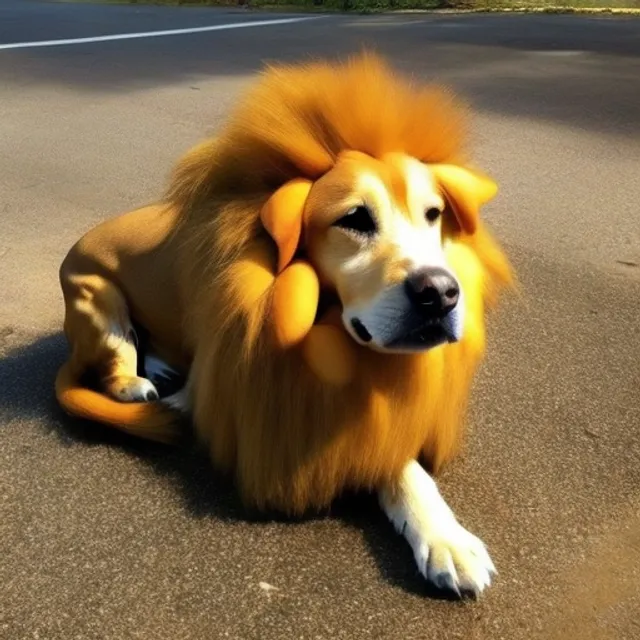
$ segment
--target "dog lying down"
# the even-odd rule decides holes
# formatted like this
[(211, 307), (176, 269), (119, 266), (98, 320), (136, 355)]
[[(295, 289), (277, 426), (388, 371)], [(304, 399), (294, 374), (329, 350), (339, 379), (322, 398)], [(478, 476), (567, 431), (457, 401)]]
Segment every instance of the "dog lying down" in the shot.
[[(456, 453), (472, 380), (485, 348), (485, 311), (512, 280), (508, 261), (479, 218), (479, 208), (496, 194), (496, 183), (469, 165), (464, 153), (466, 110), (451, 93), (438, 87), (416, 86), (394, 73), (379, 57), (367, 54), (342, 62), (269, 67), (241, 101), (218, 136), (193, 148), (177, 165), (166, 196), (157, 203), (109, 220), (89, 231), (69, 252), (59, 271), (66, 309), (64, 329), (72, 352), (56, 378), (57, 399), (68, 413), (109, 425), (143, 438), (170, 443), (178, 435), (177, 412), (188, 414), (215, 467), (234, 476), (245, 504), (261, 509), (275, 509), (291, 515), (325, 507), (344, 490), (375, 490), (385, 514), (412, 547), (420, 574), (439, 588), (478, 595), (489, 584), (495, 568), (482, 542), (460, 525), (425, 468), (435, 472)], [(185, 376), (186, 387), (161, 399), (154, 382), (163, 371)], [(149, 357), (139, 366), (136, 333), (139, 329), (147, 337)], [(98, 385), (84, 384), (89, 373)]]

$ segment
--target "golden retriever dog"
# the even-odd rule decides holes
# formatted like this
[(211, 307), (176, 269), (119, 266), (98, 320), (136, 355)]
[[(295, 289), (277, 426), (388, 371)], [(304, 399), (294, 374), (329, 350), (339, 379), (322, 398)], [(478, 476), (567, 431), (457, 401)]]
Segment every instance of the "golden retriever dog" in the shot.
[[(458, 449), (471, 384), (485, 348), (485, 314), (503, 287), (513, 282), (509, 262), (479, 218), (479, 208), (496, 194), (496, 183), (468, 163), (465, 152), (467, 110), (452, 93), (438, 87), (417, 85), (392, 71), (377, 55), (364, 54), (339, 63), (323, 62), (268, 67), (240, 102), (219, 134), (192, 149), (178, 164), (165, 197), (157, 203), (109, 220), (86, 233), (69, 252), (59, 271), (66, 309), (64, 328), (72, 353), (55, 380), (58, 401), (68, 413), (110, 425), (141, 437), (170, 443), (178, 431), (176, 417), (187, 414), (216, 468), (231, 474), (246, 505), (295, 515), (325, 507), (344, 490), (373, 490), (391, 522), (410, 544), (420, 573), (438, 588), (477, 595), (489, 584), (495, 569), (483, 543), (460, 524), (431, 477)], [(157, 385), (172, 371), (185, 377), (185, 387), (161, 398)], [(147, 346), (144, 359), (136, 338), (144, 333)]]

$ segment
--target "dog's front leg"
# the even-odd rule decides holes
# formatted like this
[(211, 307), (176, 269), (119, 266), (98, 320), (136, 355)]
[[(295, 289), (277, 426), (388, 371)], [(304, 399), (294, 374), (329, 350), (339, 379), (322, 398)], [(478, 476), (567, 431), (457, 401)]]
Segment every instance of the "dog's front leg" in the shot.
[(404, 536), (412, 548), (420, 573), (438, 588), (448, 588), (459, 594), (463, 592), (480, 593), (490, 584), (491, 577), (496, 571), (482, 541), (462, 527), (440, 493), (434, 481), (416, 460), (412, 460), (404, 468), (396, 483), (382, 487), (378, 493), (381, 506), (399, 533)]

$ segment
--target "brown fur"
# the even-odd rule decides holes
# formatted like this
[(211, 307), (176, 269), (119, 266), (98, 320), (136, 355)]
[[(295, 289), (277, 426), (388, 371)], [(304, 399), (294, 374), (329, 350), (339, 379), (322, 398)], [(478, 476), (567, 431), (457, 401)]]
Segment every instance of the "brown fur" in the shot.
[(470, 237), (450, 223), (445, 232), (452, 242), (446, 256), (458, 275), (466, 297), (465, 339), (420, 355), (385, 355), (357, 346), (357, 371), (354, 381), (343, 389), (323, 383), (305, 366), (299, 348), (284, 352), (274, 349), (269, 330), (270, 295), (252, 295), (253, 284), (241, 259), (259, 252), (275, 271), (277, 249), (260, 224), (260, 207), (275, 189), (294, 177), (318, 178), (331, 168), (342, 150), (357, 150), (377, 158), (397, 150), (426, 162), (463, 163), (465, 110), (446, 90), (413, 86), (397, 76), (374, 56), (365, 55), (338, 66), (321, 63), (269, 69), (242, 102), (219, 136), (196, 147), (178, 164), (165, 203), (177, 220), (169, 241), (175, 254), (172, 290), (179, 292), (175, 322), (182, 339), (175, 360), (191, 355), (190, 386), (196, 432), (209, 448), (214, 465), (235, 475), (246, 503), (293, 513), (325, 506), (344, 488), (374, 487), (394, 479), (406, 462), (422, 453), (435, 470), (455, 453), (473, 376), (484, 349), (484, 316), (486, 303), (493, 303), (500, 288), (512, 280), (507, 260), (484, 227)]
[(507, 263), (484, 229), (469, 239), (458, 235), (456, 241), (471, 249), (459, 261), (463, 288), (472, 290), (467, 303), (473, 326), (466, 340), (419, 356), (388, 356), (358, 347), (358, 372), (352, 385), (342, 391), (322, 383), (305, 368), (299, 352), (274, 353), (266, 333), (269, 298), (246, 310), (237, 300), (244, 288), (236, 269), (235, 257), (260, 245), (271, 246), (258, 224), (260, 205), (277, 186), (294, 177), (316, 178), (330, 168), (341, 150), (356, 149), (376, 157), (398, 149), (427, 162), (460, 162), (464, 112), (448, 93), (433, 89), (412, 89), (375, 58), (366, 56), (337, 69), (325, 64), (269, 70), (216, 141), (199, 148), (180, 165), (168, 197), (184, 214), (182, 225), (188, 226), (184, 285), (191, 288), (191, 334), (199, 336), (192, 373), (195, 424), (200, 437), (208, 442), (215, 465), (236, 473), (244, 498), (260, 507), (271, 506), (291, 512), (327, 505), (343, 487), (372, 487), (394, 476), (408, 460), (423, 451), (436, 468), (455, 452), (471, 379), (484, 344), (483, 299), (510, 279)]

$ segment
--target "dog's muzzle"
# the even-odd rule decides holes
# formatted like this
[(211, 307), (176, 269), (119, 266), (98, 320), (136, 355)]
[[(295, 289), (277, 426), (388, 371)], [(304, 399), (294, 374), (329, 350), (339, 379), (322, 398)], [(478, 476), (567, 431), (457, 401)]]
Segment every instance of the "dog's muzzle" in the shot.
[(371, 304), (355, 309), (347, 309), (344, 319), (347, 327), (357, 341), (376, 350), (395, 352), (415, 352), (424, 351), (441, 344), (455, 342), (462, 338), (464, 302), (463, 293), (455, 276), (445, 268), (440, 266), (422, 267), (411, 272), (405, 280), (389, 288)]
[(422, 351), (446, 343), (458, 341), (461, 336), (462, 325), (459, 304), (461, 293), (457, 280), (449, 271), (441, 267), (426, 267), (418, 270), (409, 275), (404, 283), (404, 289), (409, 302), (409, 307), (403, 315), (395, 332), (395, 336), (385, 344), (386, 348), (397, 350)]

